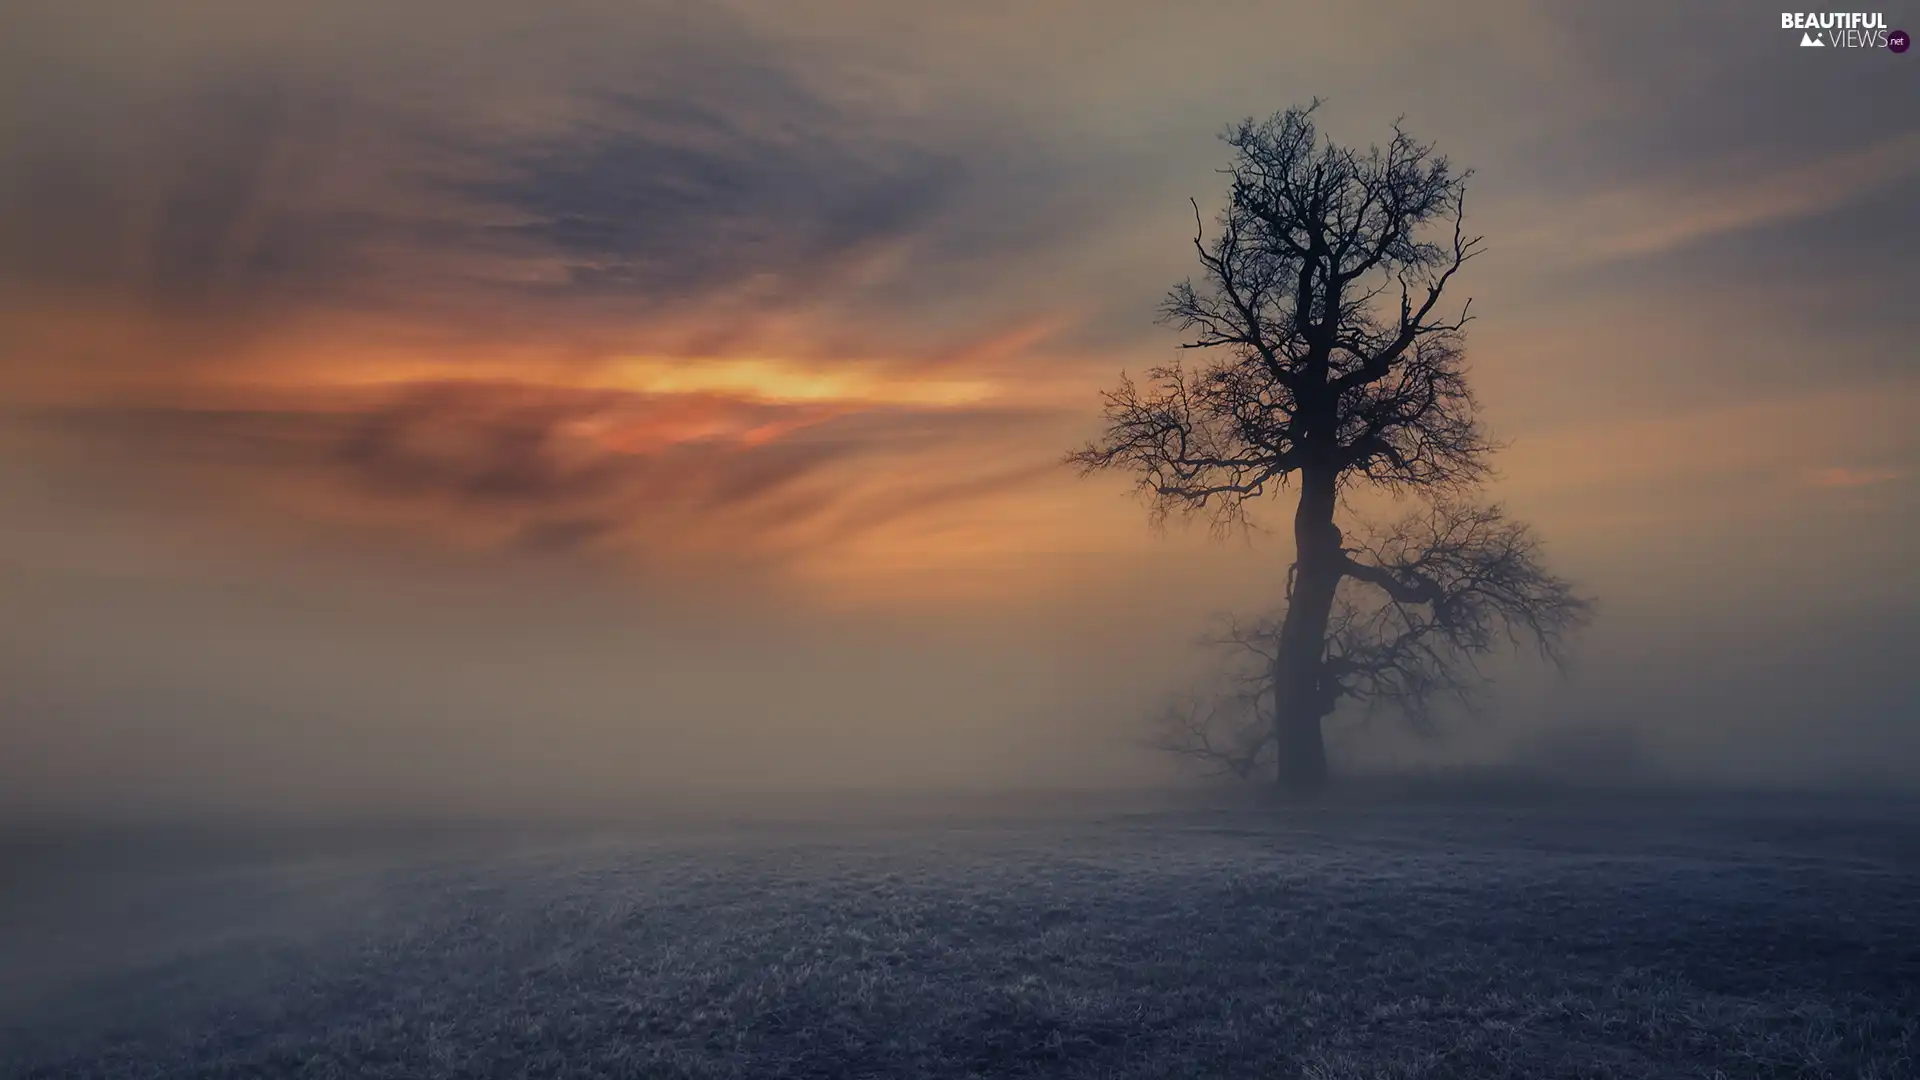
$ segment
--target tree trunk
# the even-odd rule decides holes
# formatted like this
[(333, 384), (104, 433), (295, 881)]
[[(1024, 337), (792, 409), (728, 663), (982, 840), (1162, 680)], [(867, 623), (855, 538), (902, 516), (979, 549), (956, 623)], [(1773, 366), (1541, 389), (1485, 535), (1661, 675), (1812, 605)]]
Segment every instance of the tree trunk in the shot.
[(1337, 471), (1307, 467), (1301, 472), (1302, 491), (1295, 519), (1296, 559), (1293, 583), (1273, 670), (1278, 782), (1284, 788), (1309, 791), (1321, 786), (1327, 778), (1327, 762), (1321, 724), (1323, 711), (1319, 686), (1327, 629), (1335, 593), (1341, 577), (1341, 535), (1334, 523)]

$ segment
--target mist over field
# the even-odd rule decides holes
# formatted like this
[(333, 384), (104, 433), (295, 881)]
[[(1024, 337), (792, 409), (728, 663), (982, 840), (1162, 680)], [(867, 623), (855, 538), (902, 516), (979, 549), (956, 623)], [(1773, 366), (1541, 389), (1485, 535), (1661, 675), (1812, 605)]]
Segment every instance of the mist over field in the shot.
[[(1202, 575), (1129, 584), (1062, 605), (1005, 601), (938, 612), (820, 605), (777, 608), (755, 597), (598, 581), (592, 575), (423, 560), (374, 566), (321, 550), (299, 560), (192, 551), (152, 520), (135, 519), (9, 567), (2, 700), (9, 726), (0, 801), (12, 815), (41, 816), (605, 815), (748, 796), (957, 789), (1134, 789), (1192, 782), (1192, 772), (1143, 747), (1149, 711), (1167, 691), (1204, 675), (1209, 658), (1192, 643), (1232, 594), (1209, 596)], [(1911, 608), (1885, 598), (1857, 597), (1842, 610), (1733, 597), (1710, 613), (1662, 614), (1620, 589), (1565, 677), (1500, 659), (1496, 695), (1484, 714), (1453, 719), (1443, 739), (1411, 737), (1386, 720), (1338, 716), (1330, 729), (1338, 759), (1355, 772), (1511, 769), (1584, 782), (1910, 791), (1917, 746)]]

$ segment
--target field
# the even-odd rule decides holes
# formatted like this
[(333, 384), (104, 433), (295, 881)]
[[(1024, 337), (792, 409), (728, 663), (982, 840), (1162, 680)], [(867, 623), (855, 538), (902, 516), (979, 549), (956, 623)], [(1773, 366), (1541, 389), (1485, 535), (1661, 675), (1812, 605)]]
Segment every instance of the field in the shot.
[(0, 857), (0, 1075), (12, 1077), (1473, 1077), (1920, 1077), (1920, 817), (1909, 804), (1752, 797), (1553, 797), (1334, 799), (1314, 806), (1000, 804), (993, 812), (911, 808), (587, 828), (11, 832)]

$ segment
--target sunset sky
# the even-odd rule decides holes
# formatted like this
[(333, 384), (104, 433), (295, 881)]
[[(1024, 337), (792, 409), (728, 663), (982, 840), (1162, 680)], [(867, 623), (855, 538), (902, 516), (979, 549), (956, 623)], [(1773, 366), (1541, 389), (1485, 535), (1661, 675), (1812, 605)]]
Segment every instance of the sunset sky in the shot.
[(1223, 124), (1323, 97), (1328, 133), (1353, 144), (1384, 140), (1395, 118), (1474, 172), (1466, 208), (1489, 248), (1460, 282), (1475, 303), (1469, 355), (1492, 432), (1510, 442), (1491, 493), (1540, 529), (1554, 562), (1603, 605), (1570, 683), (1529, 689), (1505, 713), (1509, 723), (1609, 723), (1633, 730), (1663, 759), (1717, 774), (1910, 779), (1920, 774), (1919, 424), (1920, 56), (1809, 48), (1754, 5), (906, 2), (82, 2), (10, 4), (0, 18), (0, 409), (0, 788), (11, 806), (453, 800), (775, 776), (778, 781), (1137, 778), (1133, 726), (1209, 612), (1270, 607), (1289, 555), (1282, 536), (1149, 528), (1123, 477), (1077, 479), (1059, 458), (1097, 430), (1099, 390), (1172, 354), (1154, 305), (1191, 267), (1192, 196), (1210, 216), (1222, 196)]

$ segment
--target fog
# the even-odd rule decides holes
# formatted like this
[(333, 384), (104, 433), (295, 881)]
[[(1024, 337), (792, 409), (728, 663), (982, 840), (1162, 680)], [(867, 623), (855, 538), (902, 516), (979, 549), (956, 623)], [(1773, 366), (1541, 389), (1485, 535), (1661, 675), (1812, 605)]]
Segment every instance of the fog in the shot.
[(261, 576), (217, 580), (8, 579), (11, 607), (28, 619), (8, 625), (5, 794), (10, 810), (353, 812), (588, 813), (730, 797), (831, 790), (1113, 784), (1143, 777), (1114, 718), (1153, 686), (1144, 670), (1115, 678), (1089, 648), (1033, 630), (1002, 636), (959, 628), (679, 608), (616, 590), (441, 587), (415, 580), (299, 581)]
[[(323, 552), (182, 554), (164, 518), (90, 517), (89, 545), (33, 552), (13, 532), (3, 579), (8, 602), (0, 655), (0, 700), (4, 700), (0, 785), (9, 812), (126, 813), (596, 813), (800, 792), (1003, 787), (1080, 787), (1149, 782), (1158, 763), (1136, 757), (1124, 718), (1178, 674), (1187, 626), (1137, 633), (1068, 631), (1058, 620), (1009, 611), (1007, 623), (898, 610), (861, 613), (785, 606), (711, 587), (691, 596), (662, 584), (521, 565), (382, 560)], [(62, 517), (38, 502), (36, 524)]]
[[(1271, 547), (1166, 536), (1166, 554), (1238, 562), (1247, 579), (1175, 575), (1109, 593), (935, 608), (827, 605), (705, 585), (695, 589), (535, 564), (387, 558), (315, 547), (278, 552), (208, 541), (189, 523), (117, 511), (80, 520), (14, 485), (0, 629), (0, 805), (9, 816), (52, 819), (600, 816), (696, 809), (738, 811), (827, 795), (944, 799), (959, 793), (1138, 792), (1194, 778), (1142, 744), (1160, 698), (1208, 673), (1213, 658), (1192, 644), (1207, 615), (1239, 605)], [(1569, 783), (1911, 789), (1920, 775), (1913, 606), (1897, 597), (1821, 609), (1736, 594), (1693, 614), (1618, 589), (1567, 674), (1553, 675), (1521, 655), (1491, 665), (1500, 686), (1484, 714), (1455, 718), (1441, 739), (1411, 738), (1388, 719), (1334, 718), (1335, 761), (1357, 775), (1497, 770)], [(34, 545), (27, 523), (54, 524), (67, 543)]]

